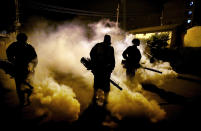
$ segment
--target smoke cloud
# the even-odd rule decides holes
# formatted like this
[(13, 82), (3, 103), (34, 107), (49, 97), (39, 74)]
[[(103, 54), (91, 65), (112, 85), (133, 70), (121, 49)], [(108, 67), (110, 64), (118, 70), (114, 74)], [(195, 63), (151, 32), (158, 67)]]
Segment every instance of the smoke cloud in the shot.
[(77, 120), (79, 115), (80, 109), (80, 105), (76, 98), (75, 99), (76, 96), (74, 92), (73, 92), (71, 88), (65, 85), (60, 85), (56, 82), (50, 77), (47, 77), (47, 78), (36, 84), (35, 83), (35, 87), (37, 87), (34, 91), (34, 93), (31, 98), (33, 105), (33, 106), (36, 110), (36, 115), (39, 116), (48, 116), (48, 120), (56, 120), (72, 121)]
[[(90, 72), (86, 70), (80, 62), (80, 58), (84, 56), (87, 57), (92, 47), (98, 42), (102, 42), (105, 34), (111, 35), (112, 41), (112, 46), (114, 47), (115, 51), (116, 66), (112, 74), (112, 79), (118, 81), (123, 88), (123, 91), (120, 91), (111, 85), (111, 92), (109, 93), (107, 109), (115, 116), (120, 119), (130, 116), (133, 117), (145, 117), (149, 119), (153, 122), (156, 122), (163, 119), (166, 113), (158, 104), (155, 100), (146, 98), (143, 94), (143, 90), (140, 83), (145, 82), (150, 82), (158, 85), (162, 84), (165, 79), (175, 77), (176, 73), (172, 71), (169, 63), (164, 63), (160, 61), (153, 64), (151, 64), (143, 52), (143, 46), (138, 47), (143, 55), (141, 62), (147, 67), (154, 68), (163, 71), (163, 75), (141, 69), (138, 69), (135, 77), (132, 83), (126, 80), (125, 71), (122, 67), (121, 62), (122, 58), (121, 54), (130, 44), (134, 36), (125, 32), (119, 28), (116, 27), (116, 23), (107, 20), (103, 20), (96, 23), (89, 24), (88, 26), (82, 24), (81, 22), (73, 21), (69, 23), (68, 22), (56, 25), (44, 20), (34, 23), (34, 28), (27, 31), (29, 37), (29, 41), (34, 47), (38, 55), (38, 63), (33, 80), (32, 81), (35, 88), (32, 96), (31, 97), (32, 105), (38, 116), (47, 115), (48, 119), (59, 120), (74, 121), (78, 119), (80, 114), (89, 106), (93, 95), (93, 76)], [(91, 33), (90, 38), (87, 34)]]

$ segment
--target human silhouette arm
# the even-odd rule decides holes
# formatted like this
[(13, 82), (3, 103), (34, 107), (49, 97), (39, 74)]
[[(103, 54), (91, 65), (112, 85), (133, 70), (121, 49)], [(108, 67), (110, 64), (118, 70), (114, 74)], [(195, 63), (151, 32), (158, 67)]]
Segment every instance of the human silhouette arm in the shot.
[(16, 62), (15, 61), (15, 54), (14, 45), (12, 44), (7, 48), (6, 52), (8, 61), (12, 63)]
[(128, 59), (128, 52), (129, 48), (127, 48), (123, 53), (122, 55), (124, 59)]

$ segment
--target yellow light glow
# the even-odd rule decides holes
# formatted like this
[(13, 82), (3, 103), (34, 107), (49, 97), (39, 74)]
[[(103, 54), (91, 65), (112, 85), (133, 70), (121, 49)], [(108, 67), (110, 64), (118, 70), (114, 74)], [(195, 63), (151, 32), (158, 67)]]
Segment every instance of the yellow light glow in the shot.
[(170, 32), (157, 32), (151, 33), (147, 33), (141, 34), (143, 33), (139, 34), (135, 34), (135, 36), (134, 34), (135, 38), (141, 39), (145, 39), (145, 40), (149, 38), (153, 35), (157, 34), (168, 33), (169, 35), (169, 40), (167, 41), (168, 43), (168, 47), (170, 45), (172, 36), (172, 31), (168, 31)]

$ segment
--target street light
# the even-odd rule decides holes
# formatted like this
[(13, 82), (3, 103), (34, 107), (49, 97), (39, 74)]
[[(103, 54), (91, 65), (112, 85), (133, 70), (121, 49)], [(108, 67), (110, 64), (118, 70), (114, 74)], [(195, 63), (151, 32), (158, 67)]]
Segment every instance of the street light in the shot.
[(188, 11), (188, 15), (192, 15), (192, 11), (190, 11), (192, 10)]
[(194, 2), (192, 1), (188, 4), (191, 6), (193, 6)]
[(188, 19), (187, 22), (189, 24), (193, 21), (190, 19)]

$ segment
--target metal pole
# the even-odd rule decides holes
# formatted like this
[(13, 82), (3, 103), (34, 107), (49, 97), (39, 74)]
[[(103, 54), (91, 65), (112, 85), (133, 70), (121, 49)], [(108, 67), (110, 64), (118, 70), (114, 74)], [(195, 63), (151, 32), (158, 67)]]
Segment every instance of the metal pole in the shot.
[(163, 26), (163, 22), (164, 12), (164, 6), (162, 5), (161, 17), (160, 18), (161, 26)]
[(19, 31), (19, 29), (21, 25), (19, 18), (20, 14), (19, 13), (19, 1), (17, 0), (15, 0), (16, 13), (15, 26), (15, 33), (17, 34)]
[(118, 20), (119, 22), (119, 4), (118, 2), (117, 13), (117, 18), (116, 23), (116, 27), (118, 27), (118, 22), (119, 24)]
[(126, 19), (127, 21), (126, 14), (126, 0), (124, 0), (123, 5), (123, 25), (125, 31), (126, 29)]

